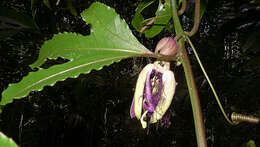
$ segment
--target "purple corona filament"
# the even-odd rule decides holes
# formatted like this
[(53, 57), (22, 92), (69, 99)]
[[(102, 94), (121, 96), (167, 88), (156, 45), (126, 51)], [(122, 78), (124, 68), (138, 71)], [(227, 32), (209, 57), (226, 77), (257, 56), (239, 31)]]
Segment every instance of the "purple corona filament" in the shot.
[[(164, 86), (165, 82), (163, 81), (163, 77), (164, 71), (160, 71), (155, 67), (159, 65), (160, 64), (155, 64), (156, 66), (149, 70), (147, 72), (142, 78), (145, 78), (144, 84), (144, 88), (141, 96), (142, 100), (142, 116), (144, 115), (146, 116), (144, 116), (146, 120), (142, 120), (148, 122), (152, 117), (155, 112), (158, 105), (160, 101), (164, 101), (166, 100), (162, 100), (166, 98), (162, 97), (164, 90)], [(162, 112), (165, 113), (162, 117), (158, 122), (160, 126), (164, 126), (168, 127), (171, 123), (170, 122), (170, 114), (167, 110), (167, 112)], [(135, 99), (134, 97), (131, 105), (130, 114), (131, 118), (132, 118), (136, 117), (135, 112)], [(175, 86), (173, 90), (172, 88), (172, 92), (176, 91), (175, 90)], [(175, 85), (175, 81), (176, 80), (172, 81)], [(165, 70), (168, 72), (169, 72), (169, 70)], [(170, 102), (172, 98), (171, 96), (170, 100)], [(145, 128), (146, 126), (147, 125), (143, 126)]]
[[(173, 72), (170, 69), (170, 63), (165, 61), (156, 61), (152, 64), (146, 65), (139, 75), (136, 86), (134, 97), (131, 105), (130, 114), (131, 118), (135, 117), (140, 120), (143, 128), (147, 128), (147, 124), (157, 123), (161, 126), (169, 127), (170, 123), (170, 114), (168, 108), (170, 107), (175, 91), (176, 84)], [(155, 52), (167, 56), (173, 56), (177, 54), (179, 50), (179, 47), (177, 41), (170, 37), (163, 37), (158, 43), (156, 47)]]

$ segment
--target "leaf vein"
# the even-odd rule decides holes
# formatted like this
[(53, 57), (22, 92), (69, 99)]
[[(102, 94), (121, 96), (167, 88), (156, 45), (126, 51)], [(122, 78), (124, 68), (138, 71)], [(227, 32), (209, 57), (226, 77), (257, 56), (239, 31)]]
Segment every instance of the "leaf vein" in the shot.
[[(104, 62), (105, 61), (123, 58), (126, 58), (130, 56), (128, 55), (124, 55), (126, 56), (120, 56), (109, 58), (98, 60), (93, 61), (88, 63), (82, 64), (68, 69), (61, 72), (59, 72), (55, 74), (52, 75), (38, 81), (38, 82), (31, 84), (33, 85), (27, 86), (27, 87), (23, 89), (15, 95), (15, 97), (20, 94), (29, 89), (45, 81), (55, 77), (59, 75), (61, 75), (70, 71), (76, 70), (76, 69), (90, 65), (100, 62)], [(58, 81), (60, 80), (58, 80), (53, 83), (56, 83)]]

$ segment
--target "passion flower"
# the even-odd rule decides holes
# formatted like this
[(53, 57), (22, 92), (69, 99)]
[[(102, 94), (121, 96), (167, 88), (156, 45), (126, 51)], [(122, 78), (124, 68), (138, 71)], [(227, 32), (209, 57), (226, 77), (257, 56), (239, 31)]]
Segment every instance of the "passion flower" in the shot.
[(155, 123), (159, 121), (160, 125), (169, 124), (169, 114), (165, 115), (168, 109), (171, 104), (175, 91), (176, 84), (173, 72), (170, 69), (170, 63), (163, 61), (157, 61), (153, 63), (155, 64), (150, 64), (146, 65), (139, 75), (136, 85), (135, 92), (130, 111), (131, 118), (135, 117), (140, 120), (143, 128), (147, 128), (147, 123)]

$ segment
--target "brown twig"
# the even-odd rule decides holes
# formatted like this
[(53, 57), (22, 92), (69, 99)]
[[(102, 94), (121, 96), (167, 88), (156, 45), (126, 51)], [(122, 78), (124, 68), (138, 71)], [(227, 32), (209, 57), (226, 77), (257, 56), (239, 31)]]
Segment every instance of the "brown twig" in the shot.
[(188, 37), (189, 36), (193, 36), (197, 31), (199, 26), (200, 20), (200, 0), (195, 0), (195, 11), (194, 20), (194, 24), (192, 30), (189, 32), (187, 32)]
[(187, 2), (186, 0), (183, 0), (182, 3), (181, 9), (178, 10), (178, 15), (182, 15), (185, 11), (186, 10)]
[(152, 19), (148, 21), (146, 25), (141, 28), (140, 31), (142, 33), (147, 29), (151, 27), (151, 24), (152, 26), (155, 20), (155, 17), (152, 18)]

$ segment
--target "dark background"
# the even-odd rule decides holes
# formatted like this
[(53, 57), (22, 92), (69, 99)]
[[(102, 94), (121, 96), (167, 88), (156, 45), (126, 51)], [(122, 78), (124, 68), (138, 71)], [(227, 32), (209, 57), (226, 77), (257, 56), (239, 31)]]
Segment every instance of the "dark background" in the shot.
[[(127, 59), (98, 71), (93, 71), (87, 75), (82, 75), (76, 79), (68, 79), (51, 87), (46, 87), (40, 92), (33, 92), (28, 96), (5, 106), (0, 116), (0, 130), (8, 136), (12, 138), (22, 147), (34, 147), (47, 146), (51, 147), (64, 146), (172, 146), (180, 147), (189, 146), (196, 146), (196, 139), (190, 102), (184, 75), (182, 67), (176, 67), (173, 62), (172, 69), (175, 73), (178, 84), (175, 97), (171, 109), (172, 115), (170, 128), (157, 128), (152, 126), (149, 131), (143, 130), (139, 122), (134, 119), (130, 119), (129, 111), (138, 74), (146, 64), (153, 61), (153, 59), (137, 58), (139, 59)], [(249, 1), (243, 0), (222, 0), (216, 1), (203, 1), (206, 6), (206, 11), (201, 21), (199, 31), (191, 38), (208, 73), (218, 93), (225, 110), (229, 113), (235, 111), (241, 113), (253, 115), (260, 117), (260, 15), (260, 0), (254, 0)], [(61, 0), (58, 6), (55, 5), (56, 1), (50, 1), (51, 9), (46, 6), (42, 1), (36, 1), (33, 10), (37, 11), (34, 20), (39, 29), (32, 25), (24, 26), (13, 21), (7, 22), (0, 20), (0, 92), (7, 88), (8, 84), (18, 82), (32, 70), (28, 66), (37, 59), (40, 47), (44, 41), (49, 39), (58, 32), (75, 32), (88, 35), (90, 26), (85, 24), (79, 15), (84, 9), (88, 8), (93, 1), (78, 0), (66, 1)], [(242, 146), (250, 140), (255, 140), (256, 146), (260, 146), (259, 124), (241, 124), (237, 126), (230, 126), (225, 120), (220, 111), (212, 93), (200, 69), (190, 48), (187, 48), (189, 53), (201, 101), (201, 105), (204, 117), (206, 136), (209, 147), (235, 147)], [(133, 29), (130, 23), (139, 1), (123, 0), (103, 0), (102, 2), (115, 9), (128, 24), (139, 41), (153, 51), (159, 39), (165, 36), (174, 35), (165, 30), (153, 39), (146, 38)], [(18, 13), (32, 18), (31, 2), (24, 0), (2, 0), (0, 3), (2, 8), (14, 10)], [(193, 23), (193, 1), (188, 1), (188, 6), (186, 12), (181, 18), (182, 23), (185, 30), (190, 30)], [(50, 61), (44, 66), (65, 62), (61, 59), (56, 61)], [(156, 4), (149, 9), (145, 14), (152, 14), (156, 9)], [(1, 16), (5, 15), (2, 10)]]

